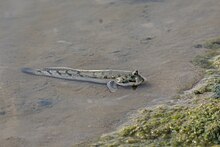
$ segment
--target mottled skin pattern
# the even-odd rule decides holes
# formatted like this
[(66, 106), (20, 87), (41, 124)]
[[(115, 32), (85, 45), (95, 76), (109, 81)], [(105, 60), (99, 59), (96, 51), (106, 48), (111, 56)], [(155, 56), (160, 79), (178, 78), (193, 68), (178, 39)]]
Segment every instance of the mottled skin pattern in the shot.
[(137, 70), (133, 71), (113, 70), (87, 70), (75, 69), (64, 67), (49, 67), (47, 68), (40, 69), (24, 68), (23, 67), (22, 72), (29, 74), (41, 76), (45, 76), (69, 80), (76, 80), (90, 82), (105, 84), (107, 84), (107, 86), (111, 92), (115, 92), (117, 89), (117, 85), (124, 86), (138, 86), (144, 82), (145, 78), (139, 74)]

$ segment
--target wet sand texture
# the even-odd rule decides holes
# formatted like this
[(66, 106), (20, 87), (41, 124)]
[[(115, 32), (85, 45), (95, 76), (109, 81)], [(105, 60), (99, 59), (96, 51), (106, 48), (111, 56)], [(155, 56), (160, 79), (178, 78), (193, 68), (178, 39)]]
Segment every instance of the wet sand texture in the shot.
[[(220, 0), (209, 1), (205, 0), (108, 0), (68, 0), (64, 1), (56, 0), (39, 1), (33, 0), (9, 0), (0, 2), (0, 123), (0, 142), (5, 146), (52, 146), (70, 146), (97, 137), (102, 134), (114, 130), (120, 123), (126, 121), (128, 114), (141, 107), (160, 104), (169, 99), (178, 92), (191, 87), (193, 83), (199, 80), (201, 76), (200, 70), (189, 62), (197, 55), (204, 53), (206, 49), (192, 47), (208, 38), (219, 36), (220, 12)], [(142, 75), (148, 79), (148, 83), (134, 90), (130, 88), (121, 88), (115, 93), (109, 93), (107, 86), (93, 84), (59, 80), (28, 75), (19, 72), (22, 67), (42, 68), (50, 66), (63, 66), (82, 69), (112, 69), (131, 70), (138, 69)]]

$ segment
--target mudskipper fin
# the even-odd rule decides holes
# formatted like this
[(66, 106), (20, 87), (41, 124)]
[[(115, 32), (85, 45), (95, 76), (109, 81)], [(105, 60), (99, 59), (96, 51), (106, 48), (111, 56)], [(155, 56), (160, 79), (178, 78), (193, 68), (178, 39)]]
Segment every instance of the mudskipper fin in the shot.
[(117, 87), (117, 83), (116, 85), (115, 81), (109, 81), (107, 84), (107, 86), (111, 93), (112, 92), (116, 92), (118, 88)]

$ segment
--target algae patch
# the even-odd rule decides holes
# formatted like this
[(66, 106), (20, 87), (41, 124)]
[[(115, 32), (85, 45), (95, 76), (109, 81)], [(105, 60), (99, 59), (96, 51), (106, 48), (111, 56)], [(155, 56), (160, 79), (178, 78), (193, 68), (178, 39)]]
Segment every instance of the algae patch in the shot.
[(117, 146), (121, 145), (130, 146), (189, 146), (199, 146), (197, 145), (205, 146), (217, 144), (220, 144), (220, 102), (212, 99), (206, 99), (207, 104), (202, 104), (195, 107), (180, 106), (170, 107), (161, 107), (153, 109), (146, 109), (141, 112), (140, 117), (136, 119), (132, 125), (124, 127), (119, 131), (111, 135), (103, 136), (95, 146)]
[(208, 68), (206, 69), (211, 68), (212, 68), (212, 65), (209, 60), (210, 58), (206, 56), (202, 56), (198, 55), (199, 56), (196, 56), (194, 60), (192, 62), (194, 65), (199, 66), (202, 68)]
[(220, 38), (215, 38), (217, 39), (214, 39), (207, 41), (204, 45), (203, 44), (204, 48), (211, 49), (219, 49), (220, 47)]
[(217, 55), (219, 55), (220, 43), (220, 38), (216, 38), (218, 39), (214, 39), (207, 41), (203, 44), (200, 44), (193, 46), (197, 48), (200, 47), (200, 48), (203, 47), (207, 49), (210, 49), (206, 54), (202, 56), (200, 55), (196, 56), (192, 62), (194, 65), (199, 66), (202, 68), (204, 68), (208, 69), (213, 68), (214, 65), (215, 67), (215, 63), (213, 66), (213, 63), (209, 60), (212, 58)]
[(195, 66), (198, 66), (205, 69), (210, 69), (215, 67), (212, 62), (211, 59), (215, 56), (219, 55), (219, 51), (217, 50), (213, 50), (209, 51), (204, 55), (201, 56), (201, 55), (196, 56), (192, 62)]
[(220, 54), (220, 38), (216, 39), (214, 39), (210, 41), (207, 41), (204, 45), (205, 48), (212, 49), (206, 55), (197, 57), (194, 60), (194, 64), (206, 69), (205, 73), (206, 73), (204, 78), (191, 90), (192, 92), (193, 90), (194, 94), (203, 94), (209, 92), (211, 93), (210, 97), (215, 98), (220, 98)]
[(205, 73), (204, 78), (191, 89), (178, 96), (178, 101), (182, 101), (173, 105), (168, 105), (151, 109), (147, 108), (143, 110), (138, 114), (138, 118), (135, 118), (130, 125), (125, 126), (121, 129), (109, 134), (103, 136), (95, 143), (92, 146), (154, 146), (205, 146), (220, 145), (220, 102), (219, 97), (220, 99), (220, 38), (205, 42), (202, 47), (210, 49), (205, 56), (197, 56), (193, 61), (194, 64), (201, 67), (205, 69)]

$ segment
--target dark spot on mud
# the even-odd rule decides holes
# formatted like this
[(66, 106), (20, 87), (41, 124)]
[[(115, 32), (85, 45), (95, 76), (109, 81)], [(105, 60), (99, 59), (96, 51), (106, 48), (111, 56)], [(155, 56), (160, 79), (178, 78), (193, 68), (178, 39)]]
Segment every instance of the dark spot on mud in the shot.
[(53, 103), (53, 101), (48, 99), (43, 99), (39, 101), (38, 100), (38, 105), (42, 107), (51, 107)]
[(103, 23), (103, 19), (99, 19), (99, 23)]
[(144, 9), (142, 10), (141, 17), (148, 18), (148, 5), (144, 6)]
[(94, 56), (94, 53), (90, 53), (92, 54), (89, 54), (89, 56)]
[(59, 64), (63, 62), (65, 60), (63, 59), (59, 59), (54, 62), (57, 64)]
[(147, 10), (143, 10), (142, 13), (147, 13)]
[(5, 111), (1, 111), (0, 114), (1, 115), (5, 115), (7, 113)]
[(80, 51), (87, 51), (89, 49), (82, 48), (80, 48), (76, 50)]
[(108, 4), (113, 5), (115, 4), (115, 2), (111, 2)]
[(119, 53), (121, 51), (117, 50), (115, 51), (111, 52), (113, 53)]
[(203, 45), (201, 44), (198, 44), (194, 45), (194, 48), (203, 48)]
[(58, 97), (55, 98), (42, 98), (31, 100), (24, 101), (21, 105), (20, 109), (21, 113), (26, 114), (39, 113), (47, 109), (51, 108), (61, 100), (58, 100)]
[(143, 44), (147, 44), (154, 38), (152, 37), (147, 37), (145, 38), (140, 40), (140, 43)]

